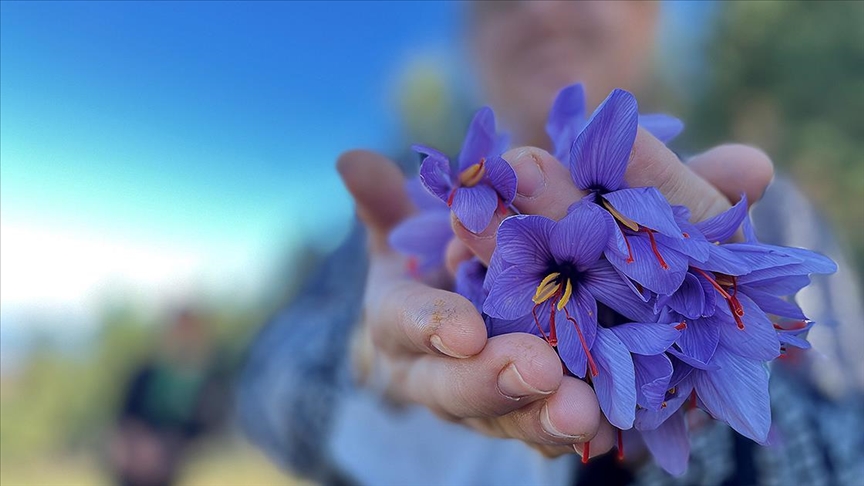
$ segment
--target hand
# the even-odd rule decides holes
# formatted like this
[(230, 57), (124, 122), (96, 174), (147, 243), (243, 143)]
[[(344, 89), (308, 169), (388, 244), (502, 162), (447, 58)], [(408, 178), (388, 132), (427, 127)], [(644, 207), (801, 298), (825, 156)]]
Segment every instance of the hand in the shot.
[[(615, 444), (615, 431), (602, 417), (592, 389), (580, 380), (563, 376), (558, 356), (542, 339), (526, 334), (502, 335), (487, 340), (484, 322), (470, 303), (459, 295), (423, 285), (404, 276), (403, 260), (386, 246), (387, 232), (413, 210), (404, 193), (402, 175), (394, 165), (382, 157), (365, 151), (345, 154), (339, 161), (339, 170), (357, 202), (359, 214), (369, 228), (371, 266), (356, 355), (367, 358), (358, 361), (374, 364), (374, 375), (383, 377), (389, 395), (397, 401), (423, 404), (441, 416), (465, 424), (493, 436), (519, 438), (550, 456), (570, 452), (573, 443), (581, 453), (581, 444), (591, 439), (591, 456), (608, 451)], [(745, 191), (752, 202), (760, 195), (772, 174), (770, 161), (758, 151), (740, 146), (720, 147), (694, 159), (689, 170), (664, 146), (645, 133), (639, 133), (627, 179), (632, 186), (655, 185), (674, 203), (689, 205), (698, 219), (723, 211), (739, 194)], [(568, 205), (582, 196), (572, 184), (566, 168), (541, 149), (525, 148), (505, 153), (520, 178), (519, 194), (514, 204), (521, 212), (541, 214), (558, 219), (565, 214)], [(486, 233), (474, 236), (457, 223), (453, 224), (459, 239), (448, 251), (448, 264), (452, 268), (471, 251), (487, 261), (494, 249), (496, 220)], [(696, 174), (703, 174), (717, 189)]]

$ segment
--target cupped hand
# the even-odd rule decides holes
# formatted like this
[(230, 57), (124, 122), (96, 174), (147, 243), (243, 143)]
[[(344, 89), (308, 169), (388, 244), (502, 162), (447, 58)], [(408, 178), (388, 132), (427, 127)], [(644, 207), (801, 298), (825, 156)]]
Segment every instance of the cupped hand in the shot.
[(345, 153), (338, 162), (338, 168), (347, 187), (356, 200), (358, 214), (369, 230), (370, 268), (364, 300), (364, 310), (354, 347), (355, 365), (371, 384), (380, 388), (397, 403), (416, 403), (424, 405), (443, 418), (459, 422), (491, 435), (520, 439), (550, 454), (571, 450), (569, 444), (593, 439), (600, 428), (600, 410), (594, 393), (586, 383), (571, 379), (563, 381), (562, 366), (555, 351), (540, 338), (527, 334), (511, 334), (488, 339), (483, 319), (470, 302), (458, 294), (428, 286), (406, 276), (404, 258), (387, 246), (387, 235), (392, 228), (413, 211), (404, 189), (404, 179), (396, 165), (380, 155), (363, 151)]

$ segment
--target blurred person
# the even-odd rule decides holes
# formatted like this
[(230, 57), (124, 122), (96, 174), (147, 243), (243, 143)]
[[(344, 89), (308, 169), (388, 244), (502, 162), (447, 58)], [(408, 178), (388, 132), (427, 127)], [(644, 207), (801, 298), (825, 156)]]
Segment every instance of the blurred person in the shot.
[[(843, 484), (863, 478), (861, 455), (861, 367), (842, 365), (835, 342), (826, 343), (824, 360), (839, 376), (826, 376), (803, 366), (797, 370), (775, 369), (771, 379), (776, 435), (773, 447), (760, 447), (718, 422), (693, 426), (690, 468), (682, 479), (669, 476), (638, 451), (619, 464), (607, 453), (614, 445), (614, 429), (602, 418), (593, 390), (582, 381), (562, 374), (559, 358), (542, 339), (521, 333), (487, 338), (484, 322), (471, 304), (460, 296), (406, 278), (402, 259), (387, 246), (387, 233), (413, 210), (406, 197), (402, 172), (382, 155), (357, 150), (342, 155), (337, 168), (355, 200), (360, 221), (347, 240), (309, 280), (304, 292), (262, 330), (251, 350), (241, 382), (239, 406), (245, 431), (272, 459), (294, 473), (327, 484), (743, 484), (772, 483)], [(586, 84), (589, 102), (596, 105), (613, 87), (644, 93), (657, 23), (657, 2), (475, 2), (468, 7), (468, 43), (485, 98), (512, 131), (517, 148), (503, 154), (520, 178), (514, 205), (522, 212), (560, 218), (579, 195), (562, 165), (543, 149), (551, 148), (543, 127), (552, 101), (560, 89), (577, 81)], [(759, 200), (773, 176), (772, 162), (759, 149), (726, 144), (691, 158), (686, 165), (660, 142), (640, 129), (626, 177), (631, 186), (656, 185), (673, 204), (687, 205), (697, 221), (721, 212), (746, 193), (750, 202)], [(768, 190), (754, 215), (762, 240), (783, 245), (802, 233), (819, 235), (806, 245), (841, 261), (830, 233), (795, 187), (783, 180)], [(860, 343), (860, 302), (855, 301), (856, 283), (848, 279), (816, 281), (802, 304), (815, 320), (840, 322), (830, 334), (839, 342)], [(498, 219), (485, 232), (475, 236), (454, 220), (455, 238), (448, 247), (448, 270), (472, 254), (490, 254)], [(592, 461), (581, 467), (577, 454), (590, 439)]]
[(191, 443), (213, 429), (224, 418), (227, 394), (213, 367), (213, 345), (206, 321), (192, 310), (184, 309), (176, 314), (164, 330), (158, 354), (138, 367), (127, 384), (116, 430), (110, 444), (109, 458), (117, 484), (135, 486), (173, 484), (183, 464), (186, 450)]

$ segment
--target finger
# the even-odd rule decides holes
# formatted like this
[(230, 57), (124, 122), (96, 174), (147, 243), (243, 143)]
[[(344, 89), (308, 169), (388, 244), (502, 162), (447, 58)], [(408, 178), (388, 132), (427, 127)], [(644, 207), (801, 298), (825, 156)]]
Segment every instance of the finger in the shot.
[[(557, 391), (545, 400), (539, 400), (502, 417), (474, 419), (469, 424), (500, 437), (515, 438), (538, 445), (559, 445), (568, 446), (574, 443), (592, 440), (598, 431), (601, 423), (599, 405), (594, 392), (588, 384), (573, 377), (567, 376), (562, 381)], [(573, 451), (567, 447), (563, 450)]]
[(342, 154), (337, 161), (337, 168), (345, 185), (355, 200), (358, 215), (370, 231), (370, 240), (373, 251), (380, 253), (388, 251), (387, 236), (391, 229), (413, 212), (413, 206), (406, 194), (403, 175), (396, 164), (379, 154), (363, 150), (354, 150)]
[(739, 201), (742, 193), (746, 194), (748, 202), (751, 205), (759, 200), (773, 177), (774, 173), (773, 165), (769, 157), (762, 151), (756, 148), (744, 145), (729, 144), (716, 147), (696, 156), (687, 161), (687, 165), (691, 170), (711, 184), (733, 204)]
[(678, 157), (661, 142), (640, 127), (634, 144), (632, 157), (625, 174), (625, 180), (632, 187), (655, 186), (671, 204), (687, 206), (690, 210), (692, 221), (699, 221), (720, 213), (730, 207), (729, 200), (717, 189), (680, 161)]
[(445, 254), (445, 264), (448, 271), (451, 276), (455, 276), (458, 268), (461, 263), (473, 257), (474, 255), (470, 248), (465, 245), (463, 241), (454, 237), (448, 244)]
[(371, 340), (381, 349), (391, 354), (424, 353), (461, 358), (472, 356), (480, 352), (485, 344), (487, 335), (484, 321), (473, 305), (466, 299), (458, 294), (434, 288), (402, 277), (400, 260), (393, 258), (379, 258), (370, 268), (364, 319), (369, 329)]
[(558, 220), (566, 216), (568, 208), (583, 197), (586, 193), (580, 190), (574, 185), (568, 168), (546, 151), (533, 147), (523, 147), (506, 152), (503, 156), (511, 164), (518, 179), (516, 196), (513, 205), (522, 213), (539, 215)]
[[(522, 213), (541, 215), (556, 220), (564, 217), (570, 205), (582, 198), (585, 193), (576, 188), (572, 181), (568, 168), (543, 149), (532, 147), (523, 147), (507, 151), (503, 156), (511, 165), (517, 176), (517, 193), (512, 205)], [(498, 217), (482, 234), (473, 234), (456, 222), (453, 226), (455, 235), (487, 265), (495, 247), (498, 224), (503, 218)]]
[(451, 218), (451, 223), (455, 236), (465, 244), (487, 267), (492, 254), (496, 246), (496, 236), (498, 227), (505, 217), (497, 212), (493, 216), (491, 221), (485, 230), (478, 234), (473, 233), (463, 226), (453, 214)]
[(491, 338), (481, 353), (469, 359), (462, 360), (425, 356), (410, 362), (401, 387), (407, 400), (423, 404), (440, 413), (459, 418), (498, 416), (506, 414), (536, 400), (548, 396), (558, 389), (562, 379), (562, 368), (557, 354), (545, 341), (533, 335), (522, 333), (515, 333)]
[(609, 423), (605, 416), (601, 416), (601, 422), (597, 433), (588, 443), (577, 443), (573, 445), (573, 450), (580, 455), (584, 456), (586, 444), (590, 447), (588, 449), (589, 459), (606, 453), (616, 446), (618, 433), (616, 428)]

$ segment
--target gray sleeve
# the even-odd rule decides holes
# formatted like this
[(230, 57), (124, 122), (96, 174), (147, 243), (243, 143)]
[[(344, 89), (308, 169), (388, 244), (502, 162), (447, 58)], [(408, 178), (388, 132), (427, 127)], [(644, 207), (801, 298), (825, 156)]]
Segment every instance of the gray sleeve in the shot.
[(347, 483), (327, 456), (327, 442), (331, 432), (330, 428), (341, 394), (350, 390), (348, 378), (348, 348), (352, 329), (359, 315), (368, 264), (365, 246), (365, 230), (356, 223), (347, 240), (317, 268), (292, 303), (279, 312), (260, 332), (249, 349), (248, 357), (238, 383), (237, 405), (240, 423), (250, 440), (265, 451), (274, 462), (295, 474), (327, 484), (342, 484)]

